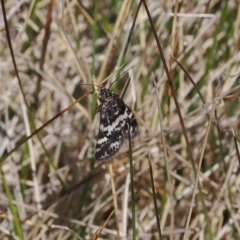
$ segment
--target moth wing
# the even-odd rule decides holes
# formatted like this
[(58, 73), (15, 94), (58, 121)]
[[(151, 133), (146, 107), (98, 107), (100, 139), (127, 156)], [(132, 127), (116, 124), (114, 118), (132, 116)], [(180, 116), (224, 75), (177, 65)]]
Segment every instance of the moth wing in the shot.
[(123, 136), (121, 131), (117, 131), (115, 132), (110, 136), (109, 136), (105, 133), (107, 132), (99, 131), (98, 138), (96, 146), (95, 155), (95, 159), (101, 161), (106, 160), (110, 158), (117, 153), (120, 149), (122, 145), (124, 140), (124, 136)]
[(106, 102), (101, 106), (100, 117), (99, 132), (98, 132), (96, 148), (95, 153), (95, 159), (98, 160), (107, 160), (119, 151), (123, 143), (124, 139), (124, 135), (122, 129), (123, 122), (121, 110), (124, 106), (120, 104), (119, 103), (117, 99), (116, 98), (114, 102), (113, 100), (110, 102)]
[(107, 160), (119, 151), (124, 141), (124, 139), (128, 139), (128, 124), (130, 128), (130, 135), (133, 139), (137, 134), (137, 122), (134, 115), (130, 109), (121, 99), (116, 96), (112, 96), (114, 97), (110, 100), (105, 102), (100, 106), (101, 111), (100, 112), (100, 119), (99, 130), (96, 147), (95, 154), (95, 160)]
[[(131, 140), (132, 139), (136, 137), (138, 128), (136, 119), (133, 113), (130, 108), (126, 105), (124, 106), (126, 106), (125, 110), (125, 114), (123, 115), (124, 117), (125, 124), (123, 129), (124, 131), (124, 135), (125, 139), (128, 139), (128, 130), (130, 133)], [(128, 126), (129, 124), (129, 128)]]

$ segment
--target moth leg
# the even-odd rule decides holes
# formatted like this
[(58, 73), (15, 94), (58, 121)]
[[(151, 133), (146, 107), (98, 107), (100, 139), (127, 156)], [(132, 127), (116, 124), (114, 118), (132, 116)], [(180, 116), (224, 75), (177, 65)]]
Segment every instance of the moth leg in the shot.
[(97, 106), (97, 110), (96, 113), (101, 112), (102, 108), (102, 104), (101, 104)]

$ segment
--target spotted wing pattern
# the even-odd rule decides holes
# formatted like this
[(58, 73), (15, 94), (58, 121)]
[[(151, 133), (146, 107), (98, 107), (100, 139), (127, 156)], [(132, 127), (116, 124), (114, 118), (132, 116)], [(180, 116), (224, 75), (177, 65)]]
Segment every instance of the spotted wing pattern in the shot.
[(100, 87), (99, 90), (98, 97), (100, 104), (98, 107), (98, 112), (100, 112), (100, 117), (99, 132), (98, 134), (95, 155), (96, 160), (101, 160), (99, 161), (107, 160), (117, 153), (121, 147), (125, 139), (128, 139), (128, 124), (130, 127), (130, 135), (132, 140), (137, 134), (137, 122), (133, 113), (128, 106), (124, 103), (122, 99), (104, 87)]

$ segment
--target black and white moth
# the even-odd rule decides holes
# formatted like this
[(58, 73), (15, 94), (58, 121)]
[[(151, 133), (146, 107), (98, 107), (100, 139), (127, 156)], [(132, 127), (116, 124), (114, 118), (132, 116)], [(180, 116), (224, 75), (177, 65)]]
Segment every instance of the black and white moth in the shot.
[[(137, 122), (135, 117), (133, 113), (129, 107), (123, 102), (123, 100), (103, 86), (98, 88), (98, 97), (100, 104), (97, 111), (100, 113), (100, 118), (99, 129), (96, 146), (95, 153), (95, 159), (101, 161), (107, 160), (117, 153), (123, 144), (124, 140), (128, 139), (128, 131), (129, 131), (132, 140), (137, 134)], [(128, 130), (128, 124), (130, 129)]]

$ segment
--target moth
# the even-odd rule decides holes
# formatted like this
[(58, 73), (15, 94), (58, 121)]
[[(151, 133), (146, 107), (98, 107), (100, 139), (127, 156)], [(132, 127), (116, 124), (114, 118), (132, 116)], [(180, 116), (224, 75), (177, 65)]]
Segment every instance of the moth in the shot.
[[(101, 161), (108, 160), (117, 153), (120, 149), (124, 141), (129, 138), (129, 131), (131, 139), (136, 138), (138, 128), (136, 119), (133, 113), (129, 107), (124, 103), (122, 99), (108, 89), (101, 85), (98, 90), (98, 97), (100, 104), (97, 110), (100, 114), (100, 118), (99, 129), (95, 151), (95, 159)], [(127, 129), (129, 125), (129, 130)]]

